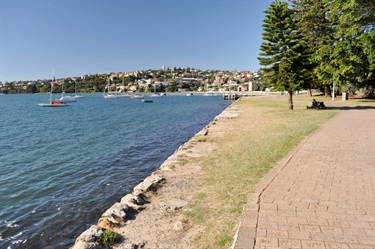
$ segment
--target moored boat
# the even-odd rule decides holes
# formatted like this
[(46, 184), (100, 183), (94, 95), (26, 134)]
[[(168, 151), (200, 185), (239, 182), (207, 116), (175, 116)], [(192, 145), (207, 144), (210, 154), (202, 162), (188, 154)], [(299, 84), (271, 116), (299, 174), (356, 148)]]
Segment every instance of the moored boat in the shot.
[(84, 96), (80, 94), (77, 94), (76, 86), (76, 82), (75, 84), (75, 94), (74, 95), (70, 95), (70, 97), (75, 98), (73, 99), (84, 98)]
[(80, 98), (84, 98), (84, 96), (80, 94), (77, 94), (69, 96), (75, 99)]
[(54, 100), (52, 99), (53, 87), (54, 79), (51, 83), (50, 99), (49, 103), (38, 103), (39, 106), (44, 107), (63, 107), (68, 106), (70, 105), (65, 102), (66, 101)]
[(105, 97), (103, 98), (107, 98), (105, 99), (110, 98), (117, 98), (117, 95), (112, 94), (108, 94), (103, 96)]
[(76, 99), (71, 96), (64, 96), (64, 81), (62, 84), (62, 90), (61, 97), (55, 100), (57, 102), (64, 102), (68, 103), (77, 102), (77, 99)]
[(157, 93), (156, 90), (156, 83), (154, 83), (154, 93), (150, 94), (149, 96), (154, 98), (157, 97), (162, 97), (165, 95), (162, 93)]
[(61, 98), (54, 100), (57, 102), (64, 102), (68, 103), (77, 102), (77, 99), (71, 96), (63, 96), (62, 94)]
[(136, 99), (143, 99), (144, 97), (142, 94), (138, 93), (133, 93), (131, 96), (131, 98)]
[(51, 100), (50, 103), (39, 103), (38, 105), (42, 107), (62, 107), (69, 106), (69, 104), (65, 103), (67, 102), (59, 101)]
[(115, 93), (110, 92), (109, 80), (107, 80), (107, 87), (108, 91), (106, 94), (106, 89), (104, 89), (103, 96), (103, 97), (107, 99), (108, 98), (117, 98), (118, 96), (117, 97), (117, 92)]
[(165, 95), (161, 93), (156, 94), (158, 93), (154, 93), (149, 95), (151, 96), (149, 97), (162, 97)]
[(205, 94), (202, 95), (205, 96), (216, 96), (212, 91), (208, 91), (210, 92), (206, 92)]

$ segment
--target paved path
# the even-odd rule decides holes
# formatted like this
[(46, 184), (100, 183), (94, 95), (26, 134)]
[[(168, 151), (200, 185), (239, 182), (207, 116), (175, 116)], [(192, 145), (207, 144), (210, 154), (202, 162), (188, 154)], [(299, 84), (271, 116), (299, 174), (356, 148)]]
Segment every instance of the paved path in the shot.
[(255, 194), (251, 195), (245, 209), (235, 245), (235, 249), (262, 248), (290, 248), (365, 249), (369, 248), (375, 249), (375, 109), (352, 109), (342, 111), (318, 130), (305, 139), (283, 159), (276, 166), (256, 187)]

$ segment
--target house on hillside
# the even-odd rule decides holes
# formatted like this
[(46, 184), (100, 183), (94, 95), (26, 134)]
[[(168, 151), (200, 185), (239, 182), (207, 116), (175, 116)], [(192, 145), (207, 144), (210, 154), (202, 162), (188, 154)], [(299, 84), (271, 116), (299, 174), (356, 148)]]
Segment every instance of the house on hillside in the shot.
[(119, 77), (117, 73), (111, 73), (108, 77), (111, 81), (119, 79)]
[(249, 87), (248, 89), (248, 85), (238, 85), (237, 87), (237, 91), (241, 92), (242, 91), (248, 91)]

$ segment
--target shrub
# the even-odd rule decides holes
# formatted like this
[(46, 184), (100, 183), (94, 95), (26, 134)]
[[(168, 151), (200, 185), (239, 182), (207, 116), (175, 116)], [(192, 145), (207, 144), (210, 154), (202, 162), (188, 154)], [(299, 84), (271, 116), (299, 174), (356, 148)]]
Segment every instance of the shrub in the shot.
[(104, 245), (113, 245), (115, 242), (118, 236), (117, 233), (114, 232), (106, 229), (106, 230), (103, 231), (100, 237), (101, 241)]

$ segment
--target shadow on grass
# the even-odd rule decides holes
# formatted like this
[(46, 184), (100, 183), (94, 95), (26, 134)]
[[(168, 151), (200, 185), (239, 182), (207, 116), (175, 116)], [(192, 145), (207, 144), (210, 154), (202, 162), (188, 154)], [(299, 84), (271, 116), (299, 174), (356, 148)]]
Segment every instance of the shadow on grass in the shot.
[[(360, 110), (371, 109), (375, 109), (375, 106), (326, 106), (325, 110), (326, 109), (331, 110)], [(323, 110), (325, 109), (321, 109), (319, 110)]]
[(367, 102), (365, 103), (370, 102), (375, 102), (375, 99), (360, 99), (362, 100), (358, 100), (358, 102)]

